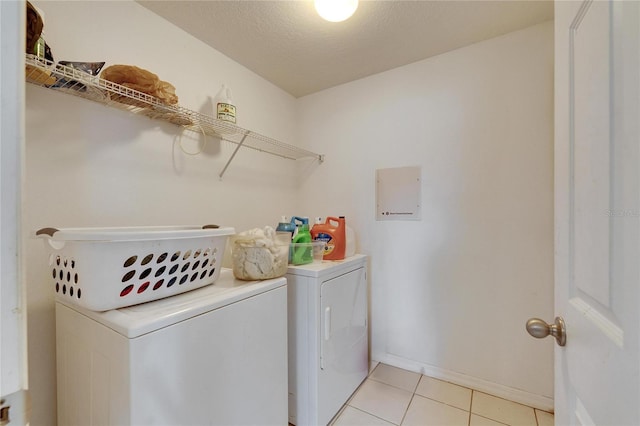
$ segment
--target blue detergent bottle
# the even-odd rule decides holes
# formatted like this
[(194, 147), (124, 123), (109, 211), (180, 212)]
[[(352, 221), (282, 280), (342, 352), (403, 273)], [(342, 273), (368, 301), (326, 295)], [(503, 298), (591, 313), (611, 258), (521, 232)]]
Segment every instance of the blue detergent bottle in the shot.
[(292, 240), (296, 229), (296, 225), (293, 220), (291, 221), (290, 222), (287, 216), (281, 216), (281, 219), (277, 226), (276, 231), (278, 233), (288, 233), (289, 235), (289, 239)]
[(293, 238), (295, 238), (300, 229), (300, 227), (304, 224), (309, 224), (309, 219), (306, 217), (292, 216), (291, 221), (291, 222), (294, 226), (295, 227), (293, 235)]

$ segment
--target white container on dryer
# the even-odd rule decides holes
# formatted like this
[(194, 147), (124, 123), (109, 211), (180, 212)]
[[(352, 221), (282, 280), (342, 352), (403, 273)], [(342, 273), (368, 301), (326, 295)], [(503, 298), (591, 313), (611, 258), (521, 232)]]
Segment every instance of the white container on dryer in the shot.
[(288, 284), (289, 394), (289, 422), (298, 426), (327, 425), (366, 377), (369, 369), (368, 342), (366, 255), (355, 255), (340, 261), (326, 261), (298, 266), (290, 266), (286, 276)]
[(269, 425), (285, 425), (287, 418), (287, 352), (286, 281), (283, 277), (254, 282), (235, 280), (231, 270), (223, 268), (214, 284), (163, 299), (115, 310), (95, 312), (64, 300), (57, 300), (56, 308), (58, 424), (63, 425)]

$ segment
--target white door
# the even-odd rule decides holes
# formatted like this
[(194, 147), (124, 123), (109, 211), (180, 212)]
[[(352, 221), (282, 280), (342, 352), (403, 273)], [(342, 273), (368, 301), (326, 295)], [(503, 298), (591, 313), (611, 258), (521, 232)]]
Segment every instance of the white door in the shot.
[(8, 415), (11, 424), (19, 425), (27, 423), (28, 407), (26, 403), (27, 374), (26, 365), (26, 311), (24, 299), (24, 290), (21, 285), (20, 248), (20, 201), (22, 158), (22, 147), (24, 139), (24, 65), (25, 3), (21, 1), (0, 1), (0, 43), (2, 47), (2, 57), (0, 61), (0, 90), (1, 96), (0, 111), (0, 310), (0, 405), (3, 409), (9, 406)]
[(640, 208), (639, 101), (640, 1), (556, 1), (555, 12), (555, 263), (555, 307), (557, 315), (564, 317), (567, 333), (566, 347), (555, 346), (555, 417), (557, 425), (640, 425), (639, 359), (640, 299)]

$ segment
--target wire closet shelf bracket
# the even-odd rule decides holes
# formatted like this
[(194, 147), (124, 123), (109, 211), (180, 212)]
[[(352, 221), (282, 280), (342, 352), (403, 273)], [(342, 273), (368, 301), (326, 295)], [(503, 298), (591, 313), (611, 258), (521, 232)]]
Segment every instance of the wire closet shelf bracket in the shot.
[(25, 78), (28, 83), (87, 99), (136, 114), (168, 122), (194, 132), (203, 132), (208, 135), (230, 142), (237, 145), (219, 175), (221, 179), (241, 146), (291, 160), (314, 159), (320, 163), (324, 162), (324, 156), (277, 140), (195, 111), (176, 105), (166, 105), (157, 98), (70, 67), (39, 58), (30, 54), (26, 54)]

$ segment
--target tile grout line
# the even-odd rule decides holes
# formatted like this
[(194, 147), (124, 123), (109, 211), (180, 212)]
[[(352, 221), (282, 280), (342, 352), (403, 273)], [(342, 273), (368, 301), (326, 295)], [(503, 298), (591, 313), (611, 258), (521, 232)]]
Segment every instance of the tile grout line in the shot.
[(468, 422), (468, 426), (471, 426), (471, 419), (472, 413), (473, 399), (474, 391), (475, 390), (471, 389), (471, 395), (469, 403), (469, 408), (468, 413), (469, 411)]
[[(387, 385), (396, 389), (403, 390), (403, 391), (415, 394), (415, 389), (414, 392), (388, 383), (371, 377), (367, 377), (365, 380), (369, 379), (370, 380), (375, 381), (375, 382)], [(417, 390), (417, 386), (416, 384), (416, 388)]]
[(373, 414), (367, 411), (360, 409), (360, 408), (349, 405), (347, 406), (356, 410), (366, 414), (372, 417), (374, 417), (388, 423), (393, 424), (396, 426), (401, 426), (399, 425), (395, 425), (395, 423)]
[(420, 397), (440, 404), (445, 405), (448, 407), (454, 408), (461, 411), (472, 412), (469, 410), (467, 410), (445, 402), (425, 396), (420, 394), (414, 393), (414, 395), (420, 396)]
[[(471, 415), (474, 414), (479, 417), (493, 421), (502, 425), (509, 426), (508, 424), (503, 422), (486, 416), (478, 413), (473, 413), (472, 409), (473, 405), (473, 397), (476, 392), (491, 396), (495, 396), (484, 392), (473, 389), (471, 389), (472, 393), (469, 411), (469, 426), (470, 424)], [(539, 426), (537, 419), (537, 416), (534, 409), (534, 414), (536, 421), (536, 425)], [(496, 397), (504, 400), (510, 402), (515, 402), (504, 398)], [(533, 409), (533, 407), (529, 407), (529, 408)], [(524, 404), (519, 404), (522, 405)]]
[[(506, 401), (510, 403), (518, 405), (532, 409), (535, 411), (536, 409), (535, 407), (518, 402), (508, 399), (504, 397), (495, 395), (490, 393), (478, 390), (472, 389), (475, 392), (481, 393), (488, 396)], [(539, 411), (543, 411), (545, 410), (541, 410)]]
[(485, 416), (475, 413), (472, 413), (478, 417), (489, 420), (493, 422), (497, 423), (501, 425), (509, 426), (509, 424), (505, 423), (502, 422)]
[(413, 393), (403, 415), (399, 424), (399, 426), (403, 424), (404, 420), (405, 419), (412, 402), (416, 394), (414, 393)]

